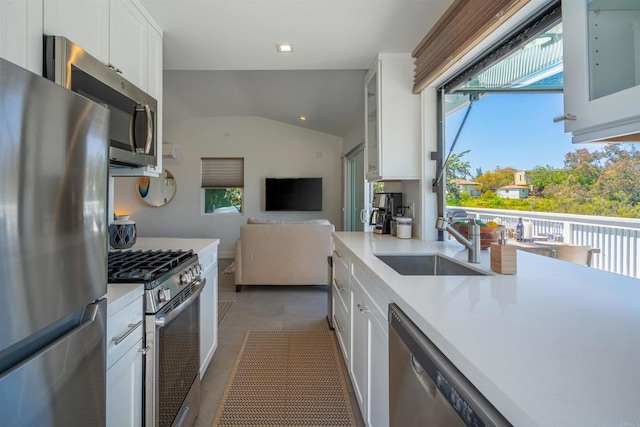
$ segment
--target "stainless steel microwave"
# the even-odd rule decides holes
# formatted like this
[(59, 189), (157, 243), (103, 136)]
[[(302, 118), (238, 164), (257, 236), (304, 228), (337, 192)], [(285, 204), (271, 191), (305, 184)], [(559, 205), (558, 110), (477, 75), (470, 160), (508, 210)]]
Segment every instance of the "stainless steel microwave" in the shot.
[(157, 101), (121, 76), (118, 71), (106, 65), (90, 55), (79, 46), (62, 36), (44, 36), (44, 77), (107, 107), (110, 111), (109, 128), (110, 137), (109, 156), (111, 167), (123, 167), (134, 168), (148, 165), (157, 166), (156, 119)]

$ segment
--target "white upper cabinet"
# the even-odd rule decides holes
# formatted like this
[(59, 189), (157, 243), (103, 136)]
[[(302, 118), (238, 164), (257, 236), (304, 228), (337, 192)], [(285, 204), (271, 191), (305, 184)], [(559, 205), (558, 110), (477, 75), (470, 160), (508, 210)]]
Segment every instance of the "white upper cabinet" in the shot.
[(56, 35), (63, 36), (80, 46), (91, 55), (105, 64), (109, 64), (109, 0), (44, 0), (44, 34), (49, 35)]
[(42, 17), (43, 15), (42, 0), (0, 0), (0, 57), (12, 62), (37, 74), (42, 75), (43, 67), (43, 41), (42, 37), (43, 27)]
[(152, 26), (148, 26), (147, 61), (148, 65), (147, 84), (147, 93), (158, 101), (162, 98), (162, 84), (163, 44), (162, 35)]
[(421, 162), (420, 135), (420, 96), (412, 94), (413, 80), (413, 60), (409, 54), (380, 54), (365, 77), (365, 142), (367, 162), (367, 179), (371, 181), (389, 179), (419, 179)]
[(130, 0), (111, 0), (110, 5), (110, 63), (118, 69), (125, 78), (144, 91), (147, 92), (147, 69), (148, 23), (141, 11)]
[(157, 100), (156, 141), (159, 152), (156, 167), (151, 169), (159, 174), (163, 171), (162, 145), (163, 137), (162, 127), (163, 107), (163, 41), (161, 33), (149, 23), (148, 29), (147, 80), (147, 93)]
[(640, 66), (640, 2), (636, 0), (573, 0), (563, 1), (564, 63), (565, 131), (573, 133), (573, 142), (582, 142), (603, 140), (640, 141)]
[[(38, 30), (28, 30), (36, 35), (30, 37), (39, 44), (34, 48), (37, 72), (42, 75), (42, 34), (63, 36), (84, 49), (92, 56), (119, 72), (130, 82), (157, 100), (156, 119), (156, 131), (157, 165), (134, 169), (116, 168), (110, 170), (111, 176), (157, 176), (162, 173), (162, 124), (163, 110), (162, 99), (163, 63), (163, 33), (138, 0), (44, 0), (43, 4), (41, 0), (0, 0), (0, 54), (4, 57), (5, 34), (17, 32), (14, 27), (24, 32), (25, 22), (37, 21), (41, 24)], [(31, 10), (38, 1), (40, 14), (26, 20), (27, 4)], [(10, 35), (19, 41), (18, 46), (10, 45), (12, 50), (24, 55), (22, 36)], [(16, 25), (7, 28), (5, 13), (9, 8)]]

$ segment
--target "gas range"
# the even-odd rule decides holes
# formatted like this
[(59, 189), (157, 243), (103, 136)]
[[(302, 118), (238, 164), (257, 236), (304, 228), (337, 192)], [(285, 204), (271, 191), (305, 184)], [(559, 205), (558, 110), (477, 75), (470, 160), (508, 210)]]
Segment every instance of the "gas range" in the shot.
[(145, 287), (145, 310), (147, 314), (152, 314), (157, 312), (176, 296), (191, 284), (199, 279), (202, 272), (202, 267), (199, 263), (197, 255), (193, 251), (171, 250), (117, 250), (109, 253), (108, 262), (108, 283), (143, 283)]
[(145, 427), (180, 425), (193, 425), (199, 411), (200, 393), (200, 379), (199, 375), (200, 359), (199, 349), (200, 345), (200, 303), (199, 296), (206, 284), (206, 279), (201, 277), (203, 270), (198, 260), (198, 256), (191, 251), (172, 250), (164, 251), (119, 250), (108, 253), (108, 283), (142, 283), (145, 287), (145, 303), (144, 336), (145, 352), (144, 401)]

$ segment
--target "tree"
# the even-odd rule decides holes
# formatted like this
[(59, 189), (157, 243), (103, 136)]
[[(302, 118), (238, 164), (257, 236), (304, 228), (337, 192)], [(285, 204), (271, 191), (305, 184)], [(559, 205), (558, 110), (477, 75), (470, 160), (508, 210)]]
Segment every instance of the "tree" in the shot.
[(496, 168), (496, 170), (487, 172), (476, 178), (476, 181), (480, 183), (481, 190), (485, 191), (494, 191), (503, 186), (509, 185), (514, 183), (514, 175), (517, 169), (510, 167), (503, 168)]
[(567, 170), (568, 174), (574, 177), (577, 183), (584, 187), (589, 188), (592, 186), (599, 177), (603, 168), (602, 161), (605, 156), (604, 152), (600, 151), (589, 152), (587, 149), (578, 149), (574, 151), (566, 154), (564, 163)]
[(625, 150), (620, 144), (607, 144), (603, 149), (603, 156), (605, 160), (604, 167), (606, 167), (618, 162), (628, 160), (640, 160), (640, 152), (636, 149), (635, 145), (626, 146), (628, 149)]
[[(640, 218), (640, 152), (634, 145), (622, 144), (609, 144), (599, 150), (591, 151), (584, 149), (578, 149), (565, 155), (564, 167), (537, 166), (529, 172), (532, 186), (544, 197), (530, 195), (526, 200), (506, 199), (499, 198), (494, 190), (513, 183), (516, 169), (509, 167), (498, 167), (492, 171), (484, 173), (478, 167), (474, 180), (480, 183), (483, 194), (476, 198), (463, 194), (452, 193), (447, 195), (447, 204), (473, 208), (477, 207), (604, 216), (613, 216), (629, 218)], [(457, 177), (468, 178), (468, 163), (459, 158), (467, 152), (452, 156), (452, 169)]]
[(446, 169), (446, 188), (448, 196), (449, 197), (457, 201), (460, 197), (460, 193), (456, 184), (451, 181), (455, 179), (467, 179), (471, 177), (470, 170), (470, 163), (461, 159), (466, 154), (470, 152), (470, 150), (466, 150), (459, 153), (451, 153), (448, 158), (445, 165)]
[(552, 184), (560, 184), (566, 180), (568, 175), (567, 171), (564, 169), (557, 169), (548, 165), (544, 167), (537, 166), (529, 172), (531, 184), (536, 190), (543, 192), (547, 185)]
[(640, 160), (635, 160), (631, 158), (633, 156), (623, 156), (624, 160), (619, 160), (614, 163), (609, 163), (604, 169), (594, 186), (595, 191), (602, 197), (611, 201), (634, 206), (640, 204)]
[(459, 153), (451, 153), (446, 162), (447, 178), (448, 182), (454, 179), (467, 179), (471, 177), (470, 168), (470, 162), (461, 160), (463, 156), (470, 152), (470, 150), (465, 150)]

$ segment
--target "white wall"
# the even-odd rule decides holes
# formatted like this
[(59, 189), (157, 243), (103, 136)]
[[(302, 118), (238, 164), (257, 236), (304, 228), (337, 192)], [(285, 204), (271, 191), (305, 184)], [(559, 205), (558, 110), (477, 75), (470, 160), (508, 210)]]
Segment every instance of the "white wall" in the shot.
[(360, 144), (364, 143), (364, 119), (362, 116), (361, 120), (356, 121), (351, 128), (343, 138), (343, 147), (342, 154), (345, 155), (347, 154)]
[[(340, 156), (343, 146), (342, 138), (258, 117), (199, 117), (177, 122), (165, 123), (163, 140), (179, 147), (178, 159), (164, 159), (164, 166), (175, 176), (177, 189), (174, 199), (165, 206), (157, 208), (147, 207), (136, 198), (134, 191), (136, 178), (114, 178), (114, 197), (115, 211), (119, 214), (128, 213), (136, 223), (139, 237), (213, 237), (221, 239), (220, 257), (233, 257), (235, 244), (239, 236), (240, 226), (250, 217), (281, 219), (302, 219), (325, 218), (339, 227), (341, 214), (341, 165)], [(201, 157), (244, 157), (245, 174), (244, 215), (201, 215), (200, 162)], [(264, 177), (323, 177), (323, 212), (264, 212)]]

